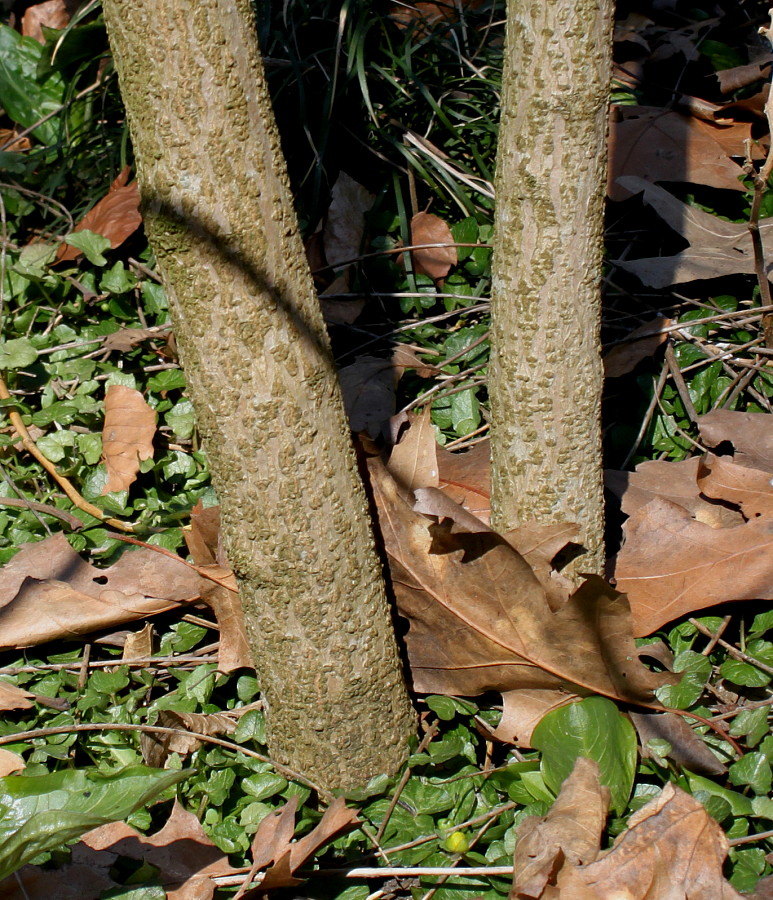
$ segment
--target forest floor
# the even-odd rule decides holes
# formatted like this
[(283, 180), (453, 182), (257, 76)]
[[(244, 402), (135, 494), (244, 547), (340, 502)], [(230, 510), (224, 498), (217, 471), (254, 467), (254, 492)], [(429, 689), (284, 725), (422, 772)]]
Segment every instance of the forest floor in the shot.
[(370, 479), (401, 618), (420, 726), (405, 769), (337, 797), (270, 759), (259, 687), (246, 645), (232, 576), (219, 546), (217, 502), (176, 351), (165, 291), (143, 232), (130, 143), (98, 2), (18, 2), (0, 25), (0, 302), (2, 306), (0, 468), (0, 873), (2, 898), (175, 900), (233, 896), (244, 884), (338, 899), (626, 898), (773, 897), (773, 691), (771, 520), (773, 516), (773, 304), (767, 279), (773, 192), (754, 181), (771, 147), (766, 110), (773, 60), (763, 5), (721, 0), (706, 11), (681, 3), (619, 3), (615, 31), (603, 316), (609, 573), (575, 592), (554, 567), (573, 530), (529, 524), (502, 539), (489, 531), (488, 366), (494, 171), (505, 12), (501, 0), (384, 5), (311, 0), (262, 7), (259, 34), (310, 265), (329, 329), (351, 426), (370, 458)]

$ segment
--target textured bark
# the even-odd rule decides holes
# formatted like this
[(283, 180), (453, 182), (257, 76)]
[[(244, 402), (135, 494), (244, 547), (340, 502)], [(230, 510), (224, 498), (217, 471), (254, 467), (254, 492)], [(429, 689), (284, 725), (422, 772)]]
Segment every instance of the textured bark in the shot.
[(542, 522), (572, 521), (579, 524), (586, 553), (577, 560), (575, 570), (601, 573), (603, 566), (603, 504), (600, 412), (602, 379), (599, 332), (607, 114), (611, 66), (611, 34), (613, 5), (611, 0), (509, 0), (497, 171), (497, 201), (492, 298), (492, 362), (490, 378), (492, 417), (492, 521), (502, 532), (534, 518)]
[(402, 674), (364, 493), (357, 471), (331, 354), (298, 229), (258, 48), (250, 0), (105, 0), (103, 5), (135, 149), (146, 229), (168, 292), (182, 360), (221, 505), (223, 535), (228, 556), (237, 576), (269, 725), (269, 750), (276, 760), (299, 770), (328, 789), (362, 783), (375, 774), (394, 771), (407, 756), (407, 739), (416, 729)]

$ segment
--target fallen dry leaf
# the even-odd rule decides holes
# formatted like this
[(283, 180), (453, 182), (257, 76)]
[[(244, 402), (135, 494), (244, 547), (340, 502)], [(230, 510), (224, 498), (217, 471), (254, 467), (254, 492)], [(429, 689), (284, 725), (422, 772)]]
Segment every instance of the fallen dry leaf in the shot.
[(686, 460), (675, 462), (660, 460), (647, 461), (639, 464), (634, 472), (621, 472), (609, 470), (605, 471), (605, 486), (621, 500), (621, 508), (624, 515), (631, 516), (656, 498), (673, 501), (685, 509), (697, 520), (716, 528), (743, 524), (744, 519), (740, 512), (709, 500), (701, 494), (698, 484), (698, 476), (701, 463), (697, 456)]
[(395, 389), (403, 371), (402, 367), (395, 366), (391, 360), (369, 356), (361, 356), (351, 365), (341, 369), (338, 374), (346, 411), (352, 431), (359, 432), (363, 431), (374, 438), (379, 434), (384, 423), (395, 413)]
[(725, 457), (707, 454), (701, 461), (698, 473), (697, 484), (703, 494), (707, 497), (737, 505), (742, 511), (745, 517), (750, 519), (762, 516), (773, 520), (773, 487), (770, 470), (764, 471), (737, 464)]
[(773, 54), (766, 52), (753, 62), (717, 71), (715, 75), (719, 83), (721, 94), (730, 94), (763, 79), (769, 82), (771, 62), (773, 64)]
[[(617, 182), (632, 193), (642, 193), (643, 202), (651, 207), (664, 221), (690, 244), (689, 248), (675, 255), (631, 260), (616, 260), (615, 264), (635, 275), (645, 285), (660, 288), (684, 282), (740, 273), (753, 274), (755, 265), (750, 233), (746, 224), (728, 222), (681, 201), (662, 188), (636, 176), (625, 176)], [(766, 258), (773, 254), (773, 218), (759, 220), (759, 229)]]
[(128, 489), (136, 479), (142, 461), (153, 458), (153, 440), (156, 429), (156, 413), (147, 403), (140, 392), (124, 385), (113, 384), (108, 387), (105, 399), (105, 414), (102, 438), (104, 455), (108, 478), (101, 494)]
[(183, 758), (191, 754), (201, 746), (201, 741), (196, 735), (179, 733), (181, 731), (211, 736), (233, 733), (236, 727), (234, 718), (220, 713), (204, 714), (182, 712), (166, 709), (161, 709), (154, 724), (166, 728), (178, 729), (178, 733), (169, 734), (146, 732), (141, 735), (141, 750), (145, 764), (154, 768), (163, 768), (170, 754), (176, 753)]
[(490, 446), (488, 440), (483, 440), (464, 451), (451, 452), (438, 444), (428, 420), (411, 414), (402, 413), (400, 417), (394, 417), (391, 423), (396, 433), (392, 440), (397, 440), (387, 463), (388, 470), (400, 483), (406, 480), (406, 468), (414, 472), (405, 484), (412, 489), (423, 487), (437, 487), (452, 500), (487, 525), (490, 518)]
[(35, 4), (27, 8), (21, 20), (21, 30), (23, 35), (31, 37), (43, 45), (46, 41), (41, 28), (64, 29), (70, 21), (72, 15), (83, 2), (83, 0), (45, 0), (45, 2)]
[[(129, 169), (128, 165), (119, 174), (111, 185), (106, 195), (98, 201), (76, 226), (73, 233), (84, 230), (88, 230), (101, 235), (110, 241), (111, 250), (117, 248), (143, 223), (139, 208), (139, 189), (136, 181), (127, 184)], [(57, 248), (56, 261), (67, 261), (77, 259), (82, 255), (82, 251), (66, 243), (62, 243)]]
[(27, 766), (24, 759), (16, 754), (4, 748), (0, 748), (0, 777), (4, 777), (13, 773), (21, 771)]
[(699, 418), (698, 424), (702, 440), (707, 446), (716, 448), (726, 442), (734, 446), (733, 462), (753, 468), (773, 471), (773, 431), (770, 414), (737, 412), (723, 409), (716, 409)]
[(589, 579), (558, 612), (551, 612), (544, 590), (526, 562), (502, 537), (481, 527), (481, 533), (453, 533), (450, 522), (437, 523), (417, 513), (380, 462), (372, 457), (368, 462), (383, 537), (400, 614), (410, 621), (406, 642), (415, 687), (419, 692), (471, 695), (490, 690), (506, 691), (521, 688), (587, 689), (608, 696), (640, 700), (651, 699), (654, 688), (673, 679), (668, 675), (654, 675), (636, 660), (626, 600), (599, 579)]
[[(45, 869), (39, 866), (27, 865), (23, 867), (10, 877), (0, 881), (0, 897), (4, 900), (73, 900), (96, 900), (105, 896), (107, 891), (122, 887), (108, 875), (110, 866), (107, 862), (98, 862), (99, 854), (90, 853), (94, 858), (89, 857), (86, 862), (72, 863), (56, 869)], [(210, 900), (202, 894), (198, 897), (183, 898), (185, 900)], [(78, 855), (80, 859), (86, 854), (81, 850)]]
[(746, 122), (723, 126), (716, 125), (663, 108), (617, 106), (610, 127), (608, 194), (612, 200), (623, 200), (637, 192), (618, 180), (625, 175), (637, 176), (649, 182), (669, 181), (687, 182), (740, 191), (746, 190), (738, 178), (743, 175), (742, 167), (731, 159), (730, 155), (744, 157), (744, 141), (751, 137), (751, 125)]
[(595, 892), (594, 898), (610, 898), (624, 896), (649, 900), (742, 900), (742, 896), (723, 878), (722, 869), (728, 850), (727, 839), (719, 826), (698, 800), (669, 783), (665, 786), (660, 795), (630, 817), (628, 830), (618, 838), (612, 850), (582, 870), (582, 881)]
[[(157, 833), (148, 838), (122, 822), (111, 823), (88, 832), (73, 849), (73, 861), (77, 862), (84, 848), (103, 852), (99, 855), (105, 858), (105, 866), (108, 870), (120, 856), (147, 863), (159, 869), (159, 881), (166, 891), (167, 900), (210, 900), (214, 894), (215, 886), (210, 876), (230, 875), (238, 871), (230, 866), (227, 856), (220, 851), (205, 834), (197, 818), (176, 801), (166, 825)], [(82, 855), (88, 860), (94, 861), (94, 855), (87, 852)]]
[(153, 624), (149, 622), (139, 631), (127, 633), (122, 654), (122, 660), (127, 660), (144, 659), (152, 656), (153, 632)]
[(652, 20), (640, 13), (630, 13), (623, 19), (616, 21), (614, 29), (613, 40), (615, 43), (626, 42), (636, 43), (648, 50), (650, 49), (649, 44), (646, 38), (646, 32), (654, 23)]
[(0, 679), (0, 711), (19, 709), (28, 709), (33, 708), (35, 702), (48, 708), (62, 710), (69, 709), (70, 703), (62, 698), (49, 697), (32, 693)]
[(618, 589), (626, 593), (630, 602), (635, 637), (651, 634), (666, 623), (718, 603), (740, 600), (773, 599), (773, 572), (770, 565), (770, 554), (773, 543), (773, 520), (754, 519), (741, 525), (725, 528), (713, 528), (692, 518), (686, 509), (674, 502), (657, 498), (632, 515), (624, 525), (625, 543), (616, 559), (615, 576)]
[(212, 876), (232, 875), (240, 871), (231, 867), (226, 856), (205, 835), (196, 817), (176, 802), (164, 829), (149, 837), (121, 822), (111, 823), (88, 832), (72, 849), (72, 862), (62, 867), (50, 870), (29, 864), (0, 884), (0, 896), (5, 900), (96, 900), (101, 897), (124, 895), (127, 888), (111, 879), (111, 871), (122, 858), (148, 864), (159, 869), (159, 882), (166, 891), (167, 900), (211, 900), (216, 888)]
[(426, 487), (436, 487), (439, 483), (437, 453), (438, 446), (431, 420), (431, 409), (428, 405), (422, 415), (408, 414), (409, 423), (399, 443), (392, 449), (387, 465), (389, 472), (404, 489), (411, 491)]
[(127, 551), (109, 568), (99, 569), (84, 562), (70, 546), (63, 534), (57, 534), (39, 542), (25, 545), (0, 571), (0, 646), (4, 648), (24, 648), (59, 639), (69, 639), (173, 609), (200, 596), (204, 584), (197, 573), (182, 561), (144, 548)]
[(524, 558), (540, 582), (546, 595), (546, 599), (551, 610), (558, 610), (568, 601), (574, 589), (573, 583), (554, 568), (553, 562), (558, 553), (577, 539), (579, 532), (578, 526), (572, 523), (541, 524), (537, 522), (530, 522), (505, 533), (504, 537)]
[(389, 11), (389, 17), (398, 27), (404, 29), (412, 26), (416, 37), (422, 37), (439, 24), (458, 21), (460, 9), (471, 10), (477, 9), (483, 4), (484, 0), (456, 0), (452, 3), (442, 1), (434, 2), (430, 0), (420, 0), (412, 4), (402, 2), (391, 7)]
[(325, 323), (334, 325), (351, 324), (359, 317), (365, 307), (365, 298), (352, 296), (345, 298), (340, 298), (328, 295), (346, 294), (350, 293), (349, 278), (350, 266), (334, 279), (330, 284), (319, 296), (319, 301)]
[(449, 227), (444, 220), (430, 213), (420, 212), (413, 216), (411, 223), (411, 245), (436, 244), (447, 244), (448, 246), (420, 249), (412, 251), (412, 257), (416, 273), (427, 275), (436, 281), (445, 278), (451, 268), (457, 264), (458, 258), (453, 236)]
[(657, 349), (667, 340), (668, 336), (662, 329), (673, 324), (675, 320), (662, 317), (657, 317), (631, 332), (626, 338), (624, 343), (620, 343), (607, 353), (603, 358), (605, 378), (616, 378), (632, 372), (640, 362), (653, 356)]
[(404, 344), (397, 344), (394, 348), (391, 357), (394, 365), (402, 367), (404, 369), (414, 369), (419, 377), (426, 378), (431, 377), (439, 373), (440, 369), (426, 362), (419, 357), (415, 350)]
[(437, 454), (439, 471), (440, 489), (459, 504), (486, 524), (490, 522), (490, 444), (488, 440), (483, 440), (463, 452), (451, 452), (438, 445)]
[(328, 265), (333, 266), (352, 260), (360, 254), (365, 226), (365, 215), (372, 207), (375, 196), (345, 172), (341, 171), (331, 191), (331, 202), (329, 207), (323, 232), (323, 242), (325, 257)]
[(667, 741), (671, 748), (667, 756), (678, 765), (698, 774), (717, 776), (726, 774), (727, 769), (711, 751), (702, 738), (693, 731), (683, 717), (669, 712), (659, 713), (629, 712), (632, 721), (637, 730), (645, 758), (653, 756), (646, 746), (648, 741), (655, 739)]
[(189, 525), (182, 529), (187, 548), (195, 565), (200, 566), (209, 566), (221, 562), (222, 552), (220, 546), (220, 506), (203, 507), (200, 499), (191, 511)]
[(510, 900), (544, 897), (546, 887), (555, 880), (556, 873), (566, 866), (571, 867), (581, 866), (595, 860), (598, 855), (601, 836), (609, 806), (609, 788), (600, 785), (598, 764), (590, 759), (578, 758), (570, 775), (563, 783), (559, 795), (547, 815), (543, 817), (526, 816), (518, 827), (514, 859), (514, 877)]
[[(447, 494), (436, 488), (416, 488), (413, 492), (415, 499), (411, 509), (424, 515), (449, 520), (452, 524), (450, 529), (452, 533), (466, 532), (475, 533), (489, 529), (476, 517), (450, 498)], [(402, 492), (403, 485), (398, 481), (399, 488)]]
[(33, 708), (34, 704), (33, 701), (34, 695), (27, 691), (0, 679), (0, 710), (25, 709)]
[(494, 739), (505, 743), (509, 743), (521, 748), (532, 748), (531, 740), (533, 731), (546, 714), (579, 698), (577, 694), (549, 689), (520, 689), (502, 693), (503, 711), (500, 721), (492, 735)]
[(16, 137), (21, 130), (18, 126), (17, 128), (0, 128), (0, 145), (4, 148), (4, 152), (11, 152), (18, 153), (32, 149), (32, 141), (28, 136)]
[(218, 671), (226, 674), (241, 668), (254, 668), (254, 660), (251, 652), (244, 622), (244, 617), (239, 596), (236, 590), (235, 579), (232, 574), (233, 588), (216, 585), (202, 593), (202, 598), (214, 612), (219, 628), (218, 655)]
[(283, 887), (292, 887), (302, 883), (303, 879), (297, 877), (297, 871), (323, 846), (357, 823), (357, 810), (347, 808), (344, 797), (336, 798), (327, 809), (320, 821), (311, 832), (295, 842), (291, 842), (294, 831), (298, 798), (294, 795), (285, 806), (270, 814), (261, 821), (252, 843), (253, 862), (247, 882), (264, 868), (268, 867), (259, 887), (238, 893), (236, 897), (254, 900), (268, 891)]
[(103, 346), (105, 350), (121, 352), (127, 352), (140, 343), (151, 338), (161, 338), (165, 340), (168, 336), (168, 327), (151, 327), (149, 328), (122, 328), (104, 337)]
[[(703, 441), (719, 451), (678, 463), (654, 461), (639, 465), (635, 473), (607, 473), (609, 486), (622, 498), (622, 509), (629, 517), (624, 526), (625, 541), (615, 563), (616, 584), (629, 596), (636, 636), (650, 634), (665, 623), (718, 603), (771, 598), (773, 579), (767, 557), (773, 537), (773, 431), (769, 415), (716, 410), (698, 419)], [(734, 456), (718, 455), (735, 447)]]
[(516, 845), (514, 883), (509, 900), (691, 900), (744, 900), (724, 878), (722, 869), (728, 850), (727, 839), (719, 826), (696, 799), (669, 783), (658, 796), (630, 817), (627, 830), (618, 837), (612, 849), (599, 853), (599, 840), (604, 818), (599, 825), (599, 808), (607, 809), (595, 764), (579, 759), (550, 811), (545, 818), (528, 817), (519, 825)]

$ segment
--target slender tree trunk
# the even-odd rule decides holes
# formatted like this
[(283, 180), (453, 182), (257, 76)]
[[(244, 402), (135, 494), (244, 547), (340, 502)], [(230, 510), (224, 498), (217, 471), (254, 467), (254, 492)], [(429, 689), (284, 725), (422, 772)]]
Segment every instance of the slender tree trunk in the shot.
[(237, 576), (269, 725), (269, 749), (274, 759), (301, 771), (328, 789), (362, 783), (375, 774), (395, 771), (407, 756), (407, 739), (416, 727), (402, 674), (362, 484), (359, 479), (329, 346), (298, 229), (258, 48), (250, 0), (105, 0), (103, 5), (135, 150), (146, 229), (168, 292), (181, 356), (222, 509), (223, 535), (228, 556)]
[(602, 572), (604, 557), (600, 406), (603, 374), (600, 358), (599, 326), (608, 96), (611, 71), (611, 31), (613, 11), (612, 0), (509, 0), (497, 171), (497, 202), (492, 300), (493, 352), (490, 380), (492, 419), (492, 501), (494, 525), (502, 532), (533, 519), (543, 522), (573, 521), (580, 525), (580, 542), (587, 552), (577, 560), (575, 571)]

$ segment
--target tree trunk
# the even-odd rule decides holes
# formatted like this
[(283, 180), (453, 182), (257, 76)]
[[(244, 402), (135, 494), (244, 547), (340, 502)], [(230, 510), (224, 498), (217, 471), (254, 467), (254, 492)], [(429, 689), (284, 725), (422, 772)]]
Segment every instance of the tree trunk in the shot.
[(104, 10), (135, 150), (146, 230), (166, 286), (182, 360), (221, 507), (224, 544), (237, 578), (268, 720), (270, 755), (329, 789), (360, 784), (379, 772), (394, 772), (407, 756), (407, 740), (416, 728), (404, 682), (363, 488), (359, 479), (327, 337), (300, 238), (280, 146), (264, 78), (250, 0), (133, 0), (104, 0)]
[(602, 573), (604, 560), (600, 403), (603, 377), (599, 333), (608, 96), (611, 72), (611, 34), (613, 7), (611, 0), (509, 0), (497, 169), (490, 388), (492, 421), (492, 504), (494, 525), (502, 532), (529, 521), (578, 523), (585, 552), (576, 562), (573, 571)]

